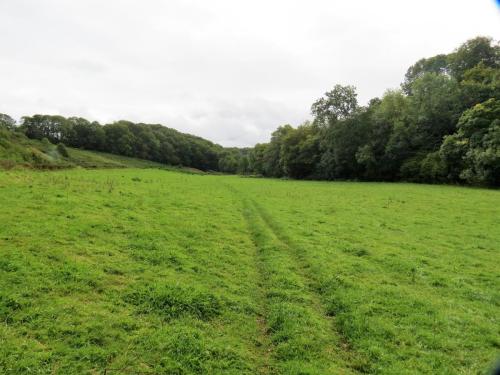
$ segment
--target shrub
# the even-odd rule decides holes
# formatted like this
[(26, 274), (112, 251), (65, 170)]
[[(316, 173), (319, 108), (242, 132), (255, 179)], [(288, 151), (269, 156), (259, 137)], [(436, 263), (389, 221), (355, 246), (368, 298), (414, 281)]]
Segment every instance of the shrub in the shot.
[(52, 144), (49, 140), (49, 139), (45, 137), (41, 139), (41, 142), (44, 147), (48, 147), (52, 146)]
[(68, 152), (64, 144), (63, 143), (59, 143), (57, 146), (57, 150), (60, 155), (66, 158), (70, 157), (69, 156)]
[(446, 165), (441, 156), (439, 152), (434, 152), (428, 154), (422, 161), (420, 165), (420, 176), (423, 181), (432, 182), (438, 182), (443, 181), (446, 175)]

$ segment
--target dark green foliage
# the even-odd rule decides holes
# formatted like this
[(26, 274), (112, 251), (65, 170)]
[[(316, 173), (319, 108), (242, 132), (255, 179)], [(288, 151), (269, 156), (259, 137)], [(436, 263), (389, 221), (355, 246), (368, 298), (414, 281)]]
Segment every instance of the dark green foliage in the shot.
[(368, 140), (369, 122), (370, 109), (364, 109), (358, 111), (342, 121), (330, 122), (328, 126), (323, 132), (321, 147), (323, 154), (321, 158), (320, 175), (324, 178), (356, 178), (362, 174), (362, 167), (357, 161), (358, 153)]
[(464, 113), (458, 123), (458, 130), (456, 134), (446, 137), (440, 150), (440, 154), (444, 160), (447, 168), (449, 178), (456, 180), (461, 180), (472, 183), (496, 186), (500, 186), (500, 100), (492, 98), (483, 103), (478, 104)]
[(134, 137), (132, 133), (128, 127), (133, 123), (122, 121), (114, 123), (104, 127), (106, 138), (106, 144), (109, 149), (109, 152), (121, 155), (129, 156), (133, 156), (133, 151), (132, 144)]
[(484, 37), (477, 37), (466, 42), (459, 47), (454, 53), (450, 54), (448, 58), (449, 62), (449, 68), (450, 72), (457, 80), (461, 81), (468, 70), (473, 68), (480, 64), (484, 66), (496, 69), (500, 67), (500, 45), (494, 43), (492, 38)]
[(485, 101), (491, 98), (500, 98), (500, 69), (498, 68), (487, 67), (482, 61), (479, 64), (465, 72), (461, 84), (463, 98), (467, 107), (471, 107), (477, 104)]
[(65, 140), (66, 144), (73, 147), (77, 147), (92, 150), (105, 150), (106, 139), (104, 129), (99, 123), (95, 122), (90, 123), (87, 119), (72, 117), (67, 120), (71, 125), (71, 129), (68, 133)]
[(414, 81), (426, 73), (446, 74), (449, 70), (448, 63), (448, 55), (441, 54), (430, 58), (423, 58), (418, 61), (408, 69), (405, 75), (405, 79), (402, 85), (403, 90), (408, 94), (411, 94), (412, 90), (412, 85)]
[(436, 152), (429, 153), (421, 160), (420, 165), (420, 177), (423, 181), (434, 182), (441, 182), (446, 181), (446, 164), (440, 153), (436, 151)]
[(35, 139), (41, 139), (46, 138), (53, 143), (56, 143), (63, 140), (69, 129), (69, 125), (67, 119), (61, 116), (41, 115), (30, 116), (24, 116), (22, 119), (22, 123), (20, 129), (22, 131), (30, 138)]
[(289, 176), (295, 178), (306, 178), (312, 176), (316, 170), (317, 164), (319, 161), (320, 139), (320, 129), (314, 124), (306, 123), (292, 130), (287, 133), (283, 140), (281, 155), (284, 173)]
[(324, 125), (330, 122), (346, 118), (352, 114), (358, 108), (357, 94), (354, 86), (344, 86), (337, 84), (333, 89), (325, 94), (325, 96), (316, 101), (311, 108), (312, 113), (318, 123)]
[(454, 133), (457, 120), (464, 109), (460, 96), (461, 96), (458, 84), (455, 80), (445, 75), (438, 75), (434, 73), (426, 73), (412, 83), (412, 95), (409, 96), (408, 121), (407, 125), (412, 135), (410, 147), (419, 151), (424, 150), (434, 151), (438, 148), (442, 141), (443, 136)]
[(269, 144), (265, 149), (263, 154), (262, 165), (262, 170), (264, 175), (269, 176), (281, 177), (285, 175), (285, 174), (282, 156), (282, 150), (284, 139), (289, 133), (293, 132), (293, 129), (291, 125), (285, 125), (279, 127), (276, 131), (272, 133), (271, 140)]
[(226, 148), (221, 152), (219, 153), (218, 162), (218, 170), (225, 173), (235, 173), (239, 172), (241, 173), (245, 173), (247, 168), (243, 161), (243, 160), (247, 161), (245, 149), (231, 148)]

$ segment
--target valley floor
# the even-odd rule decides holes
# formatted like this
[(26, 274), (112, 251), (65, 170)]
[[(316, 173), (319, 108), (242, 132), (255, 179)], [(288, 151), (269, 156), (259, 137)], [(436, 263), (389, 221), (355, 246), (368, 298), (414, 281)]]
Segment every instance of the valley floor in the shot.
[(292, 181), (189, 174), (147, 169), (0, 172), (0, 373), (75, 374), (341, 374), (486, 373), (500, 353), (500, 282), (498, 270), (500, 259), (500, 191), (480, 189), (403, 184)]

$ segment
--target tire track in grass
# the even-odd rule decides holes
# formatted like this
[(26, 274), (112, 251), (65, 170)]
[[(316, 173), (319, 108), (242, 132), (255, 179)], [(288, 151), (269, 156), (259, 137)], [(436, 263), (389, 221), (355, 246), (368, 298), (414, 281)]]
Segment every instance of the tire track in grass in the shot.
[(276, 373), (271, 360), (273, 347), (269, 333), (269, 328), (267, 320), (269, 306), (266, 299), (266, 290), (265, 267), (259, 253), (259, 249), (256, 245), (253, 233), (257, 230), (254, 226), (252, 214), (248, 205), (242, 202), (237, 190), (232, 186), (227, 184), (223, 184), (237, 200), (238, 204), (242, 204), (242, 216), (250, 233), (252, 242), (254, 245), (253, 255), (255, 262), (256, 275), (257, 279), (255, 280), (257, 288), (256, 294), (257, 296), (257, 305), (259, 309), (256, 320), (259, 336), (255, 341), (257, 351), (261, 357), (258, 366), (258, 373), (264, 375)]
[[(273, 367), (271, 363), (271, 353), (273, 349), (269, 332), (269, 328), (267, 320), (268, 310), (269, 306), (266, 300), (266, 281), (264, 277), (264, 271), (265, 267), (259, 253), (259, 249), (256, 245), (254, 251), (255, 264), (258, 278), (256, 281), (258, 288), (257, 294), (259, 299), (258, 304), (260, 308), (257, 319), (257, 326), (259, 330), (259, 338), (258, 340), (260, 352), (262, 356), (262, 362), (259, 369), (259, 374), (269, 374), (273, 372)], [(252, 241), (255, 245), (255, 239), (252, 232), (257, 228), (253, 228), (252, 216), (247, 205), (243, 204), (243, 216), (248, 228), (252, 234)]]
[(349, 341), (336, 327), (334, 319), (327, 311), (326, 305), (329, 297), (322, 292), (322, 280), (318, 277), (309, 261), (308, 261), (304, 251), (290, 238), (270, 214), (259, 204), (254, 199), (252, 202), (261, 219), (273, 234), (280, 241), (295, 260), (299, 267), (298, 271), (304, 279), (310, 294), (315, 297), (312, 298), (315, 309), (321, 313), (324, 317), (330, 321), (330, 327), (334, 339), (338, 344), (337, 352), (341, 357), (344, 363), (347, 363), (352, 372), (360, 373), (370, 372), (366, 358), (353, 350)]
[(281, 240), (263, 218), (254, 202), (241, 194), (234, 187), (227, 185), (229, 190), (235, 193), (242, 202), (242, 209), (251, 237), (256, 249), (256, 265), (261, 278), (260, 284), (263, 295), (261, 323), (261, 339), (267, 346), (264, 350), (266, 364), (261, 373), (286, 374), (345, 374), (353, 372), (343, 360), (339, 353), (337, 342), (333, 338), (332, 325), (329, 317), (322, 311), (318, 296), (312, 293), (309, 280), (302, 275), (301, 268), (286, 243)]

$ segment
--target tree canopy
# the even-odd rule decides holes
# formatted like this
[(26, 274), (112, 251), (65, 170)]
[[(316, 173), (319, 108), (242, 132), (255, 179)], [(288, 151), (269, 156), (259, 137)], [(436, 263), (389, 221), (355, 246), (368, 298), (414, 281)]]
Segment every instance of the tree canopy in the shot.
[(355, 87), (338, 85), (312, 104), (313, 122), (304, 124), (296, 128), (287, 125), (274, 132), (269, 143), (257, 145), (247, 156), (251, 172), (274, 177), (371, 180), (464, 183), (496, 186), (500, 185), (499, 130), (498, 104), (500, 99), (500, 46), (490, 38), (478, 37), (466, 42), (450, 54), (442, 54), (419, 60), (408, 69), (400, 90), (389, 90), (380, 98), (374, 98), (365, 106), (358, 105)]

